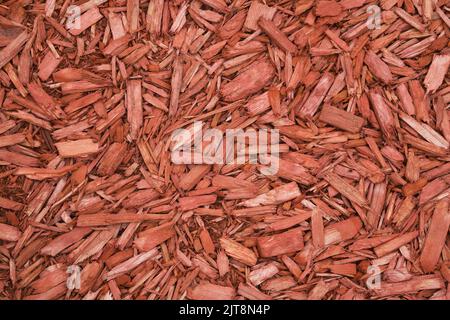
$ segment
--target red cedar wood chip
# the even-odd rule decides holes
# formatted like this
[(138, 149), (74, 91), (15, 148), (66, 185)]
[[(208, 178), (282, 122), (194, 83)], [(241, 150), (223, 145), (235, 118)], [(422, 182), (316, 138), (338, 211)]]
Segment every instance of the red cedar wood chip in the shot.
[[(0, 262), (0, 299), (276, 299), (376, 299), (380, 298), (449, 299), (446, 284), (450, 279), (448, 236), (448, 199), (450, 192), (449, 124), (450, 82), (449, 21), (443, 1), (389, 1), (381, 4), (381, 25), (367, 19), (367, 0), (315, 0), (299, 1), (221, 0), (81, 1), (79, 19), (68, 19), (68, 2), (46, 0), (41, 7), (30, 10), (28, 2), (4, 1), (0, 10)], [(198, 136), (196, 121), (202, 121), (202, 133), (211, 128), (223, 133), (228, 129), (279, 129), (279, 169), (271, 173), (266, 163), (173, 163), (172, 152), (177, 145), (170, 138), (180, 128)], [(81, 269), (81, 289), (67, 291), (67, 268), (75, 264)], [(367, 288), (369, 265), (379, 265), (383, 284), (377, 288)], [(201, 144), (205, 151), (214, 143), (206, 140)]]

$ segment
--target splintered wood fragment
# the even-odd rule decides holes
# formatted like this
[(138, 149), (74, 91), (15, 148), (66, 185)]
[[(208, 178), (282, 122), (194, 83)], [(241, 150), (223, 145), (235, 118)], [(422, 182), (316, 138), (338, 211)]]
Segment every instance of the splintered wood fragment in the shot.
[(365, 198), (358, 190), (343, 179), (334, 173), (330, 172), (325, 174), (324, 179), (334, 188), (348, 199), (362, 207), (367, 207), (368, 205), (367, 201)]
[(111, 29), (112, 37), (115, 40), (122, 37), (126, 34), (125, 27), (122, 20), (120, 15), (115, 13), (111, 11), (109, 11), (107, 17), (109, 21), (109, 25)]
[[(204, 248), (206, 253), (208, 254), (212, 254), (215, 252), (215, 248), (214, 243), (207, 229), (203, 228), (200, 233), (199, 236), (200, 239), (202, 243), (203, 248)], [(221, 269), (219, 269), (219, 273), (221, 273)], [(224, 271), (223, 268), (222, 271)]]
[(2, 28), (0, 32), (0, 46), (2, 47), (6, 46), (24, 31), (24, 29), (22, 25), (6, 19), (2, 19)]
[(290, 253), (294, 253), (300, 250), (304, 247), (302, 232), (301, 228), (295, 228), (286, 232), (272, 235), (273, 236), (268, 236), (258, 237), (257, 240), (258, 251), (262, 257), (270, 257), (277, 256)]
[(227, 13), (229, 10), (225, 1), (223, 0), (200, 0), (202, 3), (212, 8), (217, 11), (221, 12), (222, 13)]
[(268, 20), (272, 20), (276, 12), (276, 8), (274, 7), (270, 7), (256, 0), (254, 0), (251, 4), (249, 9), (247, 15), (244, 25), (245, 28), (252, 30), (257, 30), (258, 28), (258, 21), (261, 17)]
[(1, 208), (14, 211), (18, 211), (22, 209), (23, 208), (23, 204), (20, 203), (13, 200), (1, 197), (0, 198), (0, 208)]
[(26, 137), (23, 133), (18, 133), (16, 134), (0, 136), (0, 147), (4, 147), (11, 146), (24, 142)]
[(276, 212), (276, 206), (257, 206), (259, 207), (250, 208), (238, 209), (234, 209), (232, 212), (233, 215), (237, 217), (242, 217), (258, 215), (267, 214), (271, 214)]
[(111, 86), (111, 83), (107, 81), (98, 82), (94, 82), (83, 80), (80, 81), (68, 82), (61, 83), (61, 92), (64, 94), (72, 94), (86, 92), (93, 91)]
[(416, 17), (412, 16), (407, 12), (401, 8), (399, 7), (395, 7), (394, 10), (395, 14), (396, 14), (407, 23), (409, 24), (421, 32), (425, 32), (426, 27), (421, 23), (418, 21)]
[(397, 94), (400, 100), (402, 106), (405, 112), (409, 115), (414, 115), (415, 113), (415, 109), (413, 101), (408, 89), (407, 85), (405, 83), (401, 83), (397, 88)]
[(125, 208), (133, 208), (142, 206), (146, 204), (150, 201), (152, 201), (158, 198), (159, 194), (156, 190), (150, 189), (146, 190), (144, 190), (138, 191), (129, 196), (124, 202), (123, 200), (123, 204)]
[(139, 28), (139, 9), (140, 11), (139, 4), (139, 0), (127, 0), (127, 13), (128, 29), (130, 33), (135, 33)]
[(257, 262), (257, 258), (254, 252), (250, 249), (235, 241), (228, 238), (221, 238), (220, 241), (221, 246), (227, 255), (249, 266), (254, 266)]
[(351, 50), (347, 43), (340, 38), (339, 37), (336, 33), (337, 32), (327, 29), (325, 32), (326, 35), (341, 49), (347, 52), (350, 52)]
[(20, 34), (5, 47), (0, 51), (0, 68), (2, 68), (19, 53), (22, 48), (22, 47), (27, 41), (29, 37), (28, 32), (24, 31)]
[(320, 280), (309, 293), (307, 299), (308, 300), (322, 300), (328, 292), (332, 289), (330, 284), (329, 284), (322, 280)]
[(203, 283), (205, 284), (200, 284), (190, 289), (188, 293), (188, 297), (193, 300), (231, 300), (235, 298), (236, 293), (234, 288), (232, 287), (223, 286), (210, 283)]
[(243, 24), (245, 20), (246, 15), (245, 11), (239, 11), (230, 19), (218, 30), (218, 34), (220, 38), (224, 39), (228, 39), (232, 37), (234, 35), (240, 30), (241, 30)]
[(237, 187), (248, 188), (254, 188), (254, 184), (246, 180), (241, 179), (228, 176), (221, 175), (217, 175), (213, 177), (212, 181), (211, 181), (213, 186), (216, 186), (220, 188), (228, 189), (232, 189)]
[(102, 213), (98, 213), (94, 214), (87, 214), (79, 216), (77, 220), (77, 227), (91, 227), (104, 226), (116, 224), (130, 223), (134, 223), (148, 221), (154, 221), (170, 219), (172, 215), (164, 214), (145, 214), (123, 213), (114, 214)]
[(377, 77), (379, 79), (386, 84), (390, 84), (393, 80), (394, 79), (389, 67), (385, 62), (376, 55), (376, 53), (371, 50), (368, 50), (365, 55), (364, 61), (366, 65), (367, 65), (371, 73)]
[(378, 223), (379, 219), (384, 207), (387, 190), (385, 182), (381, 182), (374, 185), (372, 197), (371, 202), (371, 210), (367, 214), (367, 223), (369, 227), (375, 228)]
[(353, 238), (358, 232), (362, 226), (361, 220), (357, 217), (353, 217), (346, 220), (329, 225), (325, 228), (324, 235), (324, 242), (325, 246), (347, 240)]
[(91, 73), (86, 70), (75, 68), (65, 68), (55, 72), (52, 76), (55, 82), (68, 82), (82, 80), (88, 78), (93, 78), (95, 75)]
[(296, 214), (290, 217), (283, 218), (269, 224), (266, 228), (267, 231), (278, 231), (291, 228), (292, 227), (310, 218), (311, 218), (312, 212), (310, 211), (306, 211), (308, 212), (304, 212), (297, 214)]
[(305, 129), (299, 126), (293, 125), (288, 125), (290, 126), (285, 126), (277, 127), (280, 131), (281, 134), (285, 135), (289, 138), (296, 140), (301, 140), (310, 141), (315, 136), (313, 132), (310, 131), (312, 130)]
[(270, 104), (272, 108), (273, 113), (278, 116), (280, 115), (281, 108), (280, 101), (280, 90), (276, 88), (270, 88), (268, 92), (268, 96)]
[(263, 88), (272, 80), (275, 73), (275, 70), (271, 62), (266, 59), (253, 62), (250, 66), (231, 81), (222, 86), (221, 93), (226, 101), (230, 102), (245, 98), (257, 92)]
[(35, 294), (26, 296), (23, 297), (23, 300), (56, 300), (62, 297), (67, 290), (67, 284), (63, 282), (46, 291), (42, 293)]
[(254, 270), (250, 273), (248, 277), (250, 282), (254, 285), (257, 286), (264, 282), (266, 280), (271, 278), (276, 275), (279, 271), (278, 267), (273, 263), (271, 263), (264, 266)]
[(61, 108), (59, 102), (47, 93), (39, 83), (34, 81), (28, 84), (28, 89), (34, 100), (38, 102), (46, 111), (52, 119), (59, 119), (65, 117), (65, 113)]
[(424, 290), (443, 289), (445, 286), (444, 280), (440, 276), (434, 275), (425, 275), (421, 276), (417, 276), (410, 280), (400, 282), (396, 283), (390, 283), (382, 282), (381, 287), (379, 288), (374, 288), (375, 293), (380, 297), (389, 296), (395, 296), (405, 294), (412, 293)]
[(342, 110), (335, 107), (329, 106), (324, 106), (319, 116), (319, 120), (336, 127), (340, 129), (348, 131), (354, 133), (360, 132), (361, 129), (364, 123), (364, 119)]
[(296, 182), (291, 182), (291, 183), (283, 185), (272, 190), (266, 193), (260, 195), (253, 199), (250, 199), (246, 201), (242, 202), (242, 205), (248, 207), (254, 207), (266, 205), (270, 205), (283, 203), (294, 199), (301, 195), (300, 191)]
[(35, 180), (41, 180), (49, 178), (54, 178), (61, 177), (70, 172), (75, 170), (79, 167), (75, 165), (70, 165), (72, 166), (67, 166), (61, 167), (57, 169), (45, 168), (20, 167), (13, 173), (16, 175), (23, 175), (27, 176), (27, 178)]
[(425, 272), (432, 272), (437, 264), (446, 240), (448, 234), (450, 223), (450, 216), (448, 199), (444, 199), (439, 201), (435, 208), (423, 247), (420, 257), (421, 265)]
[(400, 226), (403, 221), (410, 215), (416, 204), (415, 200), (412, 196), (407, 196), (401, 203), (398, 208), (394, 215), (393, 220), (393, 222), (399, 226)]
[(396, 250), (402, 246), (410, 242), (418, 236), (418, 231), (411, 231), (413, 232), (406, 233), (402, 235), (400, 235), (395, 238), (376, 247), (374, 250), (378, 257), (382, 257)]
[(39, 78), (43, 81), (47, 81), (59, 65), (61, 63), (62, 59), (61, 57), (55, 57), (55, 55), (50, 51), (49, 50), (39, 65), (39, 70), (38, 74)]
[(370, 91), (369, 96), (373, 109), (378, 121), (378, 123), (381, 128), (383, 133), (387, 139), (391, 139), (395, 132), (394, 125), (394, 118), (392, 112), (389, 107), (386, 103), (383, 96), (382, 97), (381, 93), (378, 87), (378, 90), (374, 89)]
[(16, 112), (11, 112), (8, 114), (12, 117), (23, 120), (23, 121), (28, 122), (34, 125), (48, 130), (52, 130), (52, 126), (51, 126), (50, 122), (43, 120), (42, 119), (35, 116), (30, 113), (20, 110)]
[(405, 196), (411, 196), (417, 193), (421, 190), (427, 185), (428, 181), (425, 177), (421, 177), (423, 178), (420, 178), (416, 181), (412, 183), (405, 184), (403, 187), (403, 192)]
[(206, 174), (211, 170), (211, 166), (207, 165), (196, 165), (187, 173), (181, 177), (179, 184), (182, 189), (186, 191), (191, 189), (195, 187)]
[(107, 114), (106, 119), (102, 119), (96, 123), (96, 131), (101, 132), (107, 128), (113, 123), (122, 117), (126, 112), (126, 110), (123, 103), (119, 103), (118, 105)]
[[(354, 238), (362, 227), (362, 223), (359, 217), (353, 217), (336, 223), (330, 224), (324, 229), (324, 245), (327, 246), (334, 244)], [(312, 243), (308, 242), (305, 246), (303, 250), (295, 256), (294, 260), (301, 265), (305, 266), (313, 249)]]
[(127, 118), (130, 123), (131, 127), (130, 135), (132, 139), (137, 139), (138, 135), (139, 135), (139, 131), (143, 123), (143, 113), (141, 87), (142, 89), (141, 80), (130, 80), (127, 84)]
[(293, 287), (297, 285), (297, 282), (292, 276), (288, 275), (270, 279), (265, 282), (261, 285), (261, 289), (267, 291), (276, 291), (274, 292), (286, 290)]
[(281, 258), (284, 264), (287, 268), (292, 274), (296, 280), (299, 280), (302, 274), (302, 270), (301, 269), (296, 262), (286, 255), (283, 255)]
[(34, 157), (27, 156), (19, 153), (7, 151), (8, 150), (1, 150), (0, 148), (0, 160), (2, 161), (20, 166), (24, 166), (37, 167), (41, 164), (39, 160)]
[(265, 33), (282, 49), (287, 52), (292, 53), (296, 53), (297, 49), (296, 45), (290, 41), (287, 37), (272, 21), (262, 17), (258, 20), (258, 24)]
[(154, 248), (175, 235), (175, 231), (172, 221), (153, 228), (150, 228), (139, 233), (137, 238), (134, 241), (134, 245), (138, 250), (143, 251), (148, 251)]
[(438, 133), (426, 124), (422, 124), (416, 120), (412, 117), (402, 113), (400, 113), (400, 118), (404, 121), (418, 133), (426, 140), (431, 143), (439, 147), (443, 148), (448, 149), (449, 145), (448, 141)]
[(448, 187), (447, 183), (442, 179), (438, 178), (427, 184), (421, 191), (419, 197), (419, 205), (422, 205), (431, 200), (447, 189)]
[(117, 170), (125, 156), (127, 149), (126, 144), (120, 143), (112, 143), (103, 157), (106, 161), (101, 162), (97, 170), (98, 174), (106, 176), (110, 176)]
[(287, 160), (279, 159), (278, 171), (275, 172), (275, 175), (289, 180), (294, 181), (307, 186), (314, 184), (318, 180), (314, 176), (310, 174), (308, 170), (300, 164), (293, 162)]
[(150, 0), (147, 11), (146, 22), (146, 28), (151, 34), (158, 37), (161, 31), (163, 14), (164, 4), (164, 0)]
[(108, 1), (106, 0), (88, 0), (79, 6), (79, 8), (82, 13), (87, 11), (92, 8), (97, 7), (101, 5), (106, 2)]
[(68, 23), (69, 27), (68, 29), (71, 34), (75, 36), (77, 36), (84, 32), (84, 31), (90, 27), (95, 24), (103, 18), (103, 16), (98, 8), (99, 7), (93, 7), (78, 17), (74, 17), (72, 23)]
[(426, 152), (432, 154), (439, 156), (443, 156), (447, 155), (448, 151), (446, 149), (427, 142), (421, 139), (405, 133), (404, 138), (404, 142), (411, 145), (415, 148)]
[(155, 107), (167, 112), (169, 111), (166, 105), (166, 103), (153, 96), (149, 94), (144, 94), (143, 96), (144, 100)]
[(320, 248), (324, 246), (324, 228), (322, 215), (322, 211), (316, 207), (312, 210), (311, 219), (311, 227), (313, 244), (316, 248)]
[(1, 223), (0, 224), (0, 240), (5, 241), (10, 241), (14, 242), (19, 240), (22, 236), (22, 232), (17, 228), (13, 226)]
[(103, 276), (104, 280), (108, 281), (116, 278), (119, 276), (136, 268), (150, 259), (155, 258), (159, 252), (157, 249), (153, 249), (146, 252), (141, 253), (123, 262), (116, 266)]
[(121, 52), (127, 44), (131, 39), (130, 35), (127, 34), (121, 37), (110, 41), (108, 45), (102, 50), (105, 55), (113, 55)]
[(217, 195), (200, 195), (202, 196), (198, 196), (184, 197), (179, 199), (179, 202), (180, 210), (185, 211), (191, 210), (199, 207), (209, 205), (215, 203), (217, 199)]
[(70, 114), (71, 113), (75, 112), (95, 103), (96, 102), (101, 99), (102, 95), (97, 92), (96, 92), (89, 94), (79, 99), (71, 101), (68, 105), (64, 110), (65, 112)]
[(217, 255), (217, 266), (219, 273), (220, 277), (222, 277), (231, 271), (230, 270), (229, 260), (226, 254), (223, 250), (220, 250)]
[(423, 3), (423, 15), (427, 20), (431, 20), (432, 16), (433, 9), (433, 5), (432, 1), (428, 0), (425, 0), (421, 3)]
[(101, 252), (108, 242), (117, 235), (119, 229), (117, 225), (95, 233), (94, 233), (91, 239), (91, 241), (87, 242), (86, 246), (79, 247), (78, 250), (72, 251), (70, 255), (69, 254), (69, 259), (72, 259), (76, 265), (77, 264), (80, 263), (93, 256), (99, 252)]
[(2, 134), (6, 132), (15, 126), (16, 124), (14, 120), (8, 120), (1, 123), (0, 124), (0, 134)]
[(174, 115), (177, 111), (178, 110), (179, 98), (182, 84), (183, 70), (183, 66), (181, 60), (181, 59), (178, 55), (175, 59), (172, 73), (171, 86), (171, 93), (169, 111), (169, 115)]
[(308, 97), (308, 98), (298, 111), (298, 115), (302, 117), (310, 117), (314, 116), (328, 92), (334, 80), (334, 76), (329, 72), (325, 72), (313, 90)]
[(91, 228), (81, 228), (77, 227), (69, 232), (60, 235), (52, 240), (44, 246), (41, 250), (42, 254), (51, 256), (55, 256), (68, 247), (75, 243), (79, 241), (92, 232)]
[(97, 142), (95, 142), (91, 139), (82, 139), (78, 140), (71, 141), (54, 143), (57, 149), (60, 156), (65, 158), (74, 157), (86, 156), (88, 155), (97, 153), (99, 150), (99, 146)]
[(389, 235), (383, 236), (385, 235), (381, 236), (377, 236), (368, 238), (357, 239), (359, 240), (354, 241), (352, 245), (349, 246), (349, 249), (354, 250), (359, 250), (364, 249), (371, 248), (375, 247), (392, 239), (396, 236), (394, 235)]
[(238, 287), (237, 293), (243, 297), (248, 299), (251, 300), (272, 300), (272, 297), (266, 294), (265, 294), (253, 286), (252, 285), (241, 282)]
[(303, 1), (298, 1), (296, 2), (295, 13), (296, 15), (300, 15), (310, 9), (315, 3), (315, 1), (313, 0), (301, 0)]
[[(450, 27), (450, 18), (446, 15), (442, 9), (437, 6), (435, 6), (435, 11), (448, 27)], [(430, 6), (431, 8), (431, 3)]]
[(328, 16), (338, 16), (342, 13), (343, 7), (336, 1), (320, 0), (319, 2), (318, 0), (316, 7), (316, 11), (315, 11), (317, 16), (327, 17)]
[(427, 89), (427, 93), (434, 93), (441, 85), (444, 79), (448, 69), (450, 65), (450, 54), (448, 53), (443, 55), (434, 55), (433, 60), (428, 70), (428, 72), (424, 80), (424, 83)]

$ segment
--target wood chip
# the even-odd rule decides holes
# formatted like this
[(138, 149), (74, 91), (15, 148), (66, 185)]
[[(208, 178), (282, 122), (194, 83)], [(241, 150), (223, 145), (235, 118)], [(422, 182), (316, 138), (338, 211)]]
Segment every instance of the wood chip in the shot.
[(96, 143), (91, 139), (84, 139), (80, 140), (54, 143), (58, 151), (59, 155), (62, 157), (76, 157), (83, 156), (95, 153), (97, 153), (99, 148), (98, 143)]
[(448, 199), (443, 199), (438, 203), (436, 207), (431, 221), (430, 228), (421, 253), (420, 260), (422, 266), (425, 272), (432, 272), (434, 269), (438, 261), (447, 236), (450, 224), (450, 221), (448, 205)]
[(253, 251), (247, 248), (235, 241), (230, 239), (222, 238), (220, 240), (221, 247), (223, 248), (227, 255), (249, 266), (255, 265), (257, 261), (257, 258)]
[(340, 129), (348, 131), (354, 133), (360, 132), (361, 129), (364, 123), (364, 119), (360, 117), (353, 115), (350, 113), (331, 106), (323, 107), (319, 117), (319, 120), (336, 127)]
[(257, 240), (258, 249), (262, 257), (271, 257), (285, 254), (290, 253), (294, 253), (302, 249), (304, 245), (303, 241), (302, 232), (300, 228), (295, 228), (283, 233), (276, 234), (271, 236), (258, 237)]

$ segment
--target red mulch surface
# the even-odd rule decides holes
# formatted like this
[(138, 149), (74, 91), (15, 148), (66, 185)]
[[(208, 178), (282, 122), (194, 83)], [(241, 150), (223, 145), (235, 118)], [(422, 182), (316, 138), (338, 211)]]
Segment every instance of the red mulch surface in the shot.
[[(10, 0), (0, 2), (0, 299), (152, 299), (286, 299), (290, 300), (391, 299), (450, 299), (450, 240), (449, 236), (450, 154), (450, 87), (449, 64), (450, 6), (448, 1), (418, 0), (278, 0), (64, 0)], [(175, 163), (171, 156), (175, 149), (173, 135), (178, 128), (196, 132), (195, 122), (202, 121), (203, 129), (279, 130), (279, 170), (268, 172), (267, 163)]]

